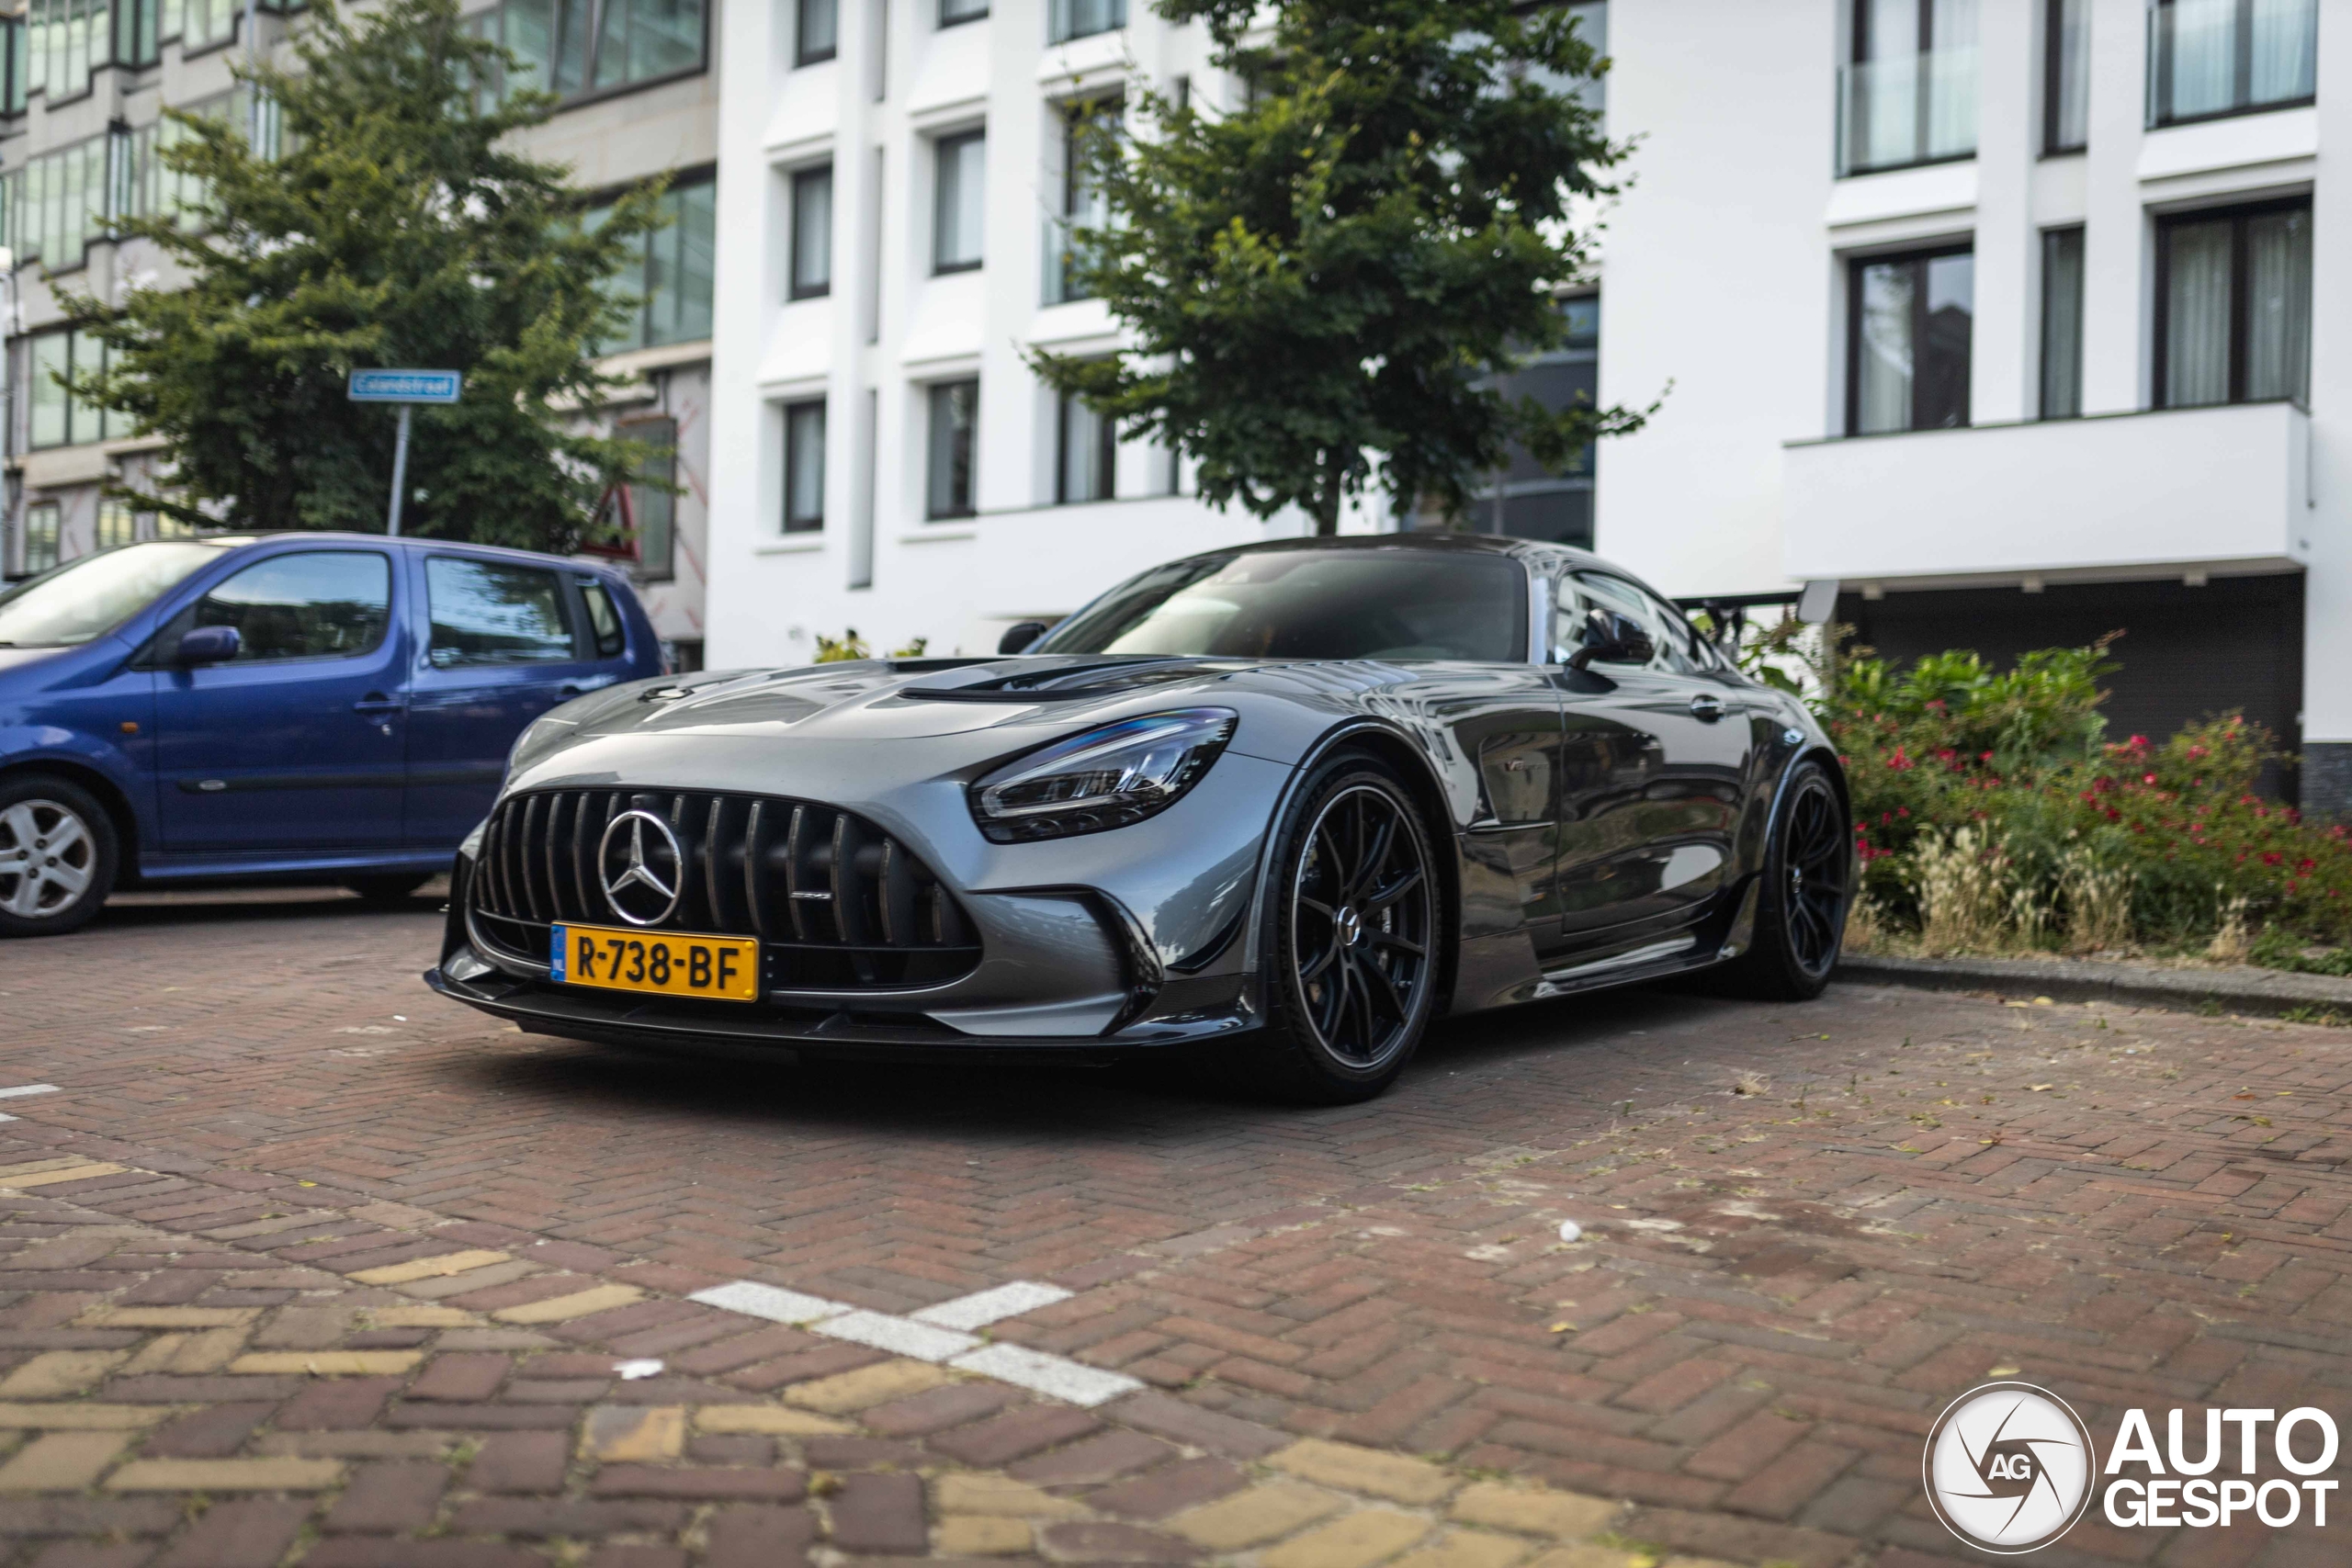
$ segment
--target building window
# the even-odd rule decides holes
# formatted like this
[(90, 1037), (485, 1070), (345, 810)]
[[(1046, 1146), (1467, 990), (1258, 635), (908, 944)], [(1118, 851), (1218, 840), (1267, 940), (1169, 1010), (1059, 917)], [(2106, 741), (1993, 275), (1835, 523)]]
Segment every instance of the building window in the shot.
[(1126, 0), (1049, 0), (1049, 40), (1056, 43), (1124, 28), (1126, 24)]
[(2315, 95), (2316, 25), (2319, 0), (2154, 0), (2149, 14), (2149, 124), (2158, 126), (2312, 102)]
[(830, 294), (832, 240), (831, 229), (833, 178), (831, 164), (796, 172), (792, 177), (792, 234), (789, 295), (794, 300)]
[(32, 334), (26, 338), (28, 378), (27, 398), (28, 443), (35, 449), (76, 445), (106, 439), (109, 434), (107, 412), (67, 389), (61, 379), (94, 377), (103, 371), (107, 363), (105, 347), (97, 339), (70, 329)]
[(1957, 427), (1968, 424), (1973, 313), (1973, 254), (1966, 249), (1854, 262), (1849, 293), (1848, 427), (1849, 435)]
[(985, 205), (985, 132), (976, 131), (937, 140), (935, 180), (933, 266), (937, 274), (976, 268), (981, 265)]
[(1064, 504), (1110, 500), (1114, 495), (1117, 444), (1116, 424), (1077, 397), (1065, 392), (1058, 397), (1057, 502)]
[(13, 117), (23, 114), (27, 107), (28, 68), (25, 19), (20, 16), (0, 17), (0, 116)]
[(627, 487), (634, 531), (639, 581), (665, 582), (674, 577), (674, 528), (677, 495), (675, 491), (677, 423), (671, 418), (654, 418), (623, 422), (616, 432), (625, 439), (642, 444), (650, 449), (637, 468), (637, 479)]
[(22, 565), (24, 572), (29, 575), (51, 570), (60, 563), (61, 507), (55, 501), (31, 502), (26, 507)]
[(1074, 247), (1074, 231), (1082, 228), (1102, 228), (1110, 218), (1100, 183), (1085, 163), (1088, 139), (1100, 134), (1117, 135), (1124, 109), (1116, 99), (1071, 106), (1062, 115), (1060, 215), (1050, 226), (1045, 301), (1049, 304), (1082, 299), (1091, 296), (1079, 272), (1082, 259)]
[[(705, 0), (503, 0), (503, 4), (466, 18), (468, 29), (500, 43), (518, 59), (518, 69), (496, 69), (496, 79), (481, 85), (492, 101), (517, 88), (548, 92), (568, 100), (644, 85), (705, 69), (707, 25)], [(200, 0), (187, 0), (192, 10)]]
[(112, 58), (116, 63), (135, 68), (152, 66), (160, 61), (160, 0), (114, 0)]
[(2077, 152), (2086, 147), (2089, 71), (2090, 0), (2045, 0), (2046, 13), (2043, 148), (2046, 154)]
[(968, 517), (975, 513), (975, 468), (977, 413), (978, 382), (974, 378), (933, 385), (928, 391), (927, 515), (933, 519)]
[[(599, 346), (607, 354), (657, 345), (702, 341), (711, 336), (714, 254), (715, 186), (709, 170), (683, 176), (663, 194), (661, 207), (671, 221), (642, 237), (642, 265), (626, 267), (609, 285), (616, 296), (631, 303), (630, 320), (622, 333)], [(593, 208), (582, 219), (592, 230), (609, 217), (610, 207)]]
[(985, 18), (989, 15), (989, 0), (940, 0), (939, 16), (939, 27), (944, 28)]
[(2307, 202), (2165, 219), (2158, 231), (2154, 385), (2158, 407), (2184, 407), (2281, 399), (2305, 400), (2308, 395), (2312, 282), (2311, 211)]
[(1838, 172), (1841, 175), (1973, 156), (1976, 148), (1977, 60), (1976, 0), (1853, 0), (1851, 59), (1841, 73)]
[(2073, 417), (2081, 413), (2085, 231), (2080, 226), (2046, 231), (2041, 237), (2042, 304), (2041, 335), (2041, 417), (2044, 419)]
[(796, 35), (796, 66), (805, 66), (834, 59), (837, 53), (839, 0), (797, 0)]
[[(1589, 547), (1593, 541), (1595, 460), (1590, 446), (1561, 469), (1547, 468), (1513, 442), (1504, 468), (1479, 477), (1464, 520), (1471, 530)], [(1581, 295), (1559, 301), (1566, 333), (1558, 349), (1525, 358), (1496, 379), (1497, 389), (1510, 400), (1532, 398), (1549, 411), (1597, 401), (1600, 300), (1598, 295)], [(1422, 513), (1415, 518), (1416, 527), (1446, 527), (1454, 520)]]
[(134, 543), (137, 536), (137, 516), (128, 502), (119, 498), (102, 494), (97, 504), (96, 522), (96, 548), (105, 549)]
[(784, 409), (785, 443), (784, 532), (790, 533), (820, 531), (824, 525), (826, 434), (826, 404), (821, 399), (788, 404)]

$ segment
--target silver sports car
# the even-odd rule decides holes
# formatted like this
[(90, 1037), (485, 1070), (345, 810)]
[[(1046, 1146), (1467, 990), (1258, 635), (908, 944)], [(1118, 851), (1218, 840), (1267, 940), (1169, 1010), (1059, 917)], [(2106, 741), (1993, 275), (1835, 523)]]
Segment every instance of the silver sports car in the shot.
[(1796, 999), (1819, 994), (1838, 956), (1853, 874), (1846, 785), (1832, 746), (1800, 703), (1745, 678), (1663, 598), (1585, 552), (1497, 538), (1390, 536), (1290, 541), (1203, 554), (1144, 572), (1051, 628), (1015, 627), (1001, 658), (887, 660), (668, 678), (610, 688), (552, 711), (523, 734), (494, 810), (459, 852), (435, 990), (534, 1032), (603, 1043), (758, 1044), (819, 1054), (1054, 1053), (1081, 1057), (1190, 1046), (1292, 1097), (1340, 1101), (1378, 1094), (1410, 1059), (1430, 1019), (1705, 968), (1740, 995)]

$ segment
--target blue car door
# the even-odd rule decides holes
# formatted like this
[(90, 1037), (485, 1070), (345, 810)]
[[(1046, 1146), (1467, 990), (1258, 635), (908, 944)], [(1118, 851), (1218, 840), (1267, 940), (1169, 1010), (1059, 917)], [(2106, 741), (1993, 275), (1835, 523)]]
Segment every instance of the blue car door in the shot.
[[(275, 553), (236, 570), (168, 621), (154, 639), (157, 801), (164, 849), (169, 853), (245, 854), (393, 848), (401, 842), (403, 783), (402, 682), (408, 652), (390, 552), (360, 546)], [(228, 661), (188, 668), (175, 663), (172, 651), (186, 631), (209, 625), (235, 627), (241, 646)]]
[(561, 570), (521, 561), (434, 551), (422, 553), (412, 563), (422, 604), (422, 644), (413, 661), (407, 760), (409, 783), (405, 836), (411, 849), (453, 849), (488, 813), (514, 742), (526, 725), (549, 708), (614, 679), (599, 667), (595, 636)]

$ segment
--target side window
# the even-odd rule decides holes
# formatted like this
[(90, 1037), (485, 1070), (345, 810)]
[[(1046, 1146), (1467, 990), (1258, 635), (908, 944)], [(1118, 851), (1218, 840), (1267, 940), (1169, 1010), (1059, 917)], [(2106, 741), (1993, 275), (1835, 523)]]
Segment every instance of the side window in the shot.
[(605, 585), (594, 577), (575, 577), (584, 604), (595, 657), (601, 660), (620, 658), (628, 649), (623, 619)]
[(237, 663), (356, 656), (376, 649), (385, 637), (390, 617), (390, 575), (389, 558), (376, 551), (320, 551), (283, 555), (261, 561), (232, 575), (199, 601), (175, 631), (211, 626), (233, 626), (241, 635)]
[(443, 669), (496, 665), (566, 662), (576, 658), (573, 637), (563, 605), (562, 585), (554, 571), (497, 562), (435, 556), (425, 561), (431, 630), (427, 657), (433, 667)]
[[(1589, 614), (1597, 607), (1627, 615), (1648, 629), (1656, 650), (1646, 668), (1663, 672), (1688, 673), (1700, 669), (1689, 626), (1680, 615), (1627, 581), (1605, 573), (1582, 571), (1562, 578), (1555, 639), (1563, 645), (1556, 651), (1563, 660), (1585, 640)], [(1614, 661), (1594, 660), (1605, 668)]]

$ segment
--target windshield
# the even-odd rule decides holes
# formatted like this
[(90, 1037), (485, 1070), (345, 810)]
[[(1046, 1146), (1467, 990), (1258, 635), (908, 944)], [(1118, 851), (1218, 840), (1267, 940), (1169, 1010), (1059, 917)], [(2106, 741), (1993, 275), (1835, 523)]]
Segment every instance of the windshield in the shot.
[(1504, 556), (1401, 547), (1390, 548), (1306, 549), (1216, 555), (1171, 563), (1143, 574), (1084, 609), (1027, 651), (1042, 653), (1200, 655), (1261, 659), (1521, 661), (1529, 616), (1526, 581), (1519, 564)]
[(110, 549), (76, 559), (0, 594), (0, 647), (61, 647), (85, 643), (106, 633), (218, 556), (222, 545), (192, 541), (155, 541)]

